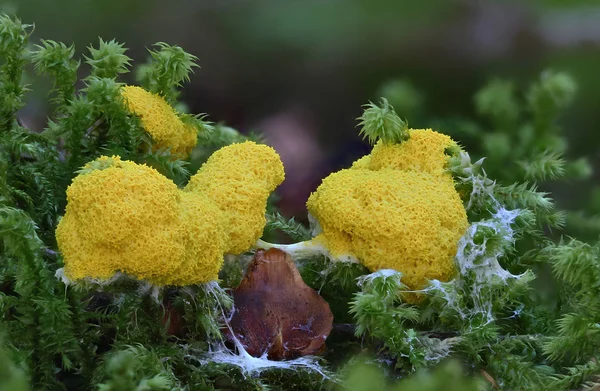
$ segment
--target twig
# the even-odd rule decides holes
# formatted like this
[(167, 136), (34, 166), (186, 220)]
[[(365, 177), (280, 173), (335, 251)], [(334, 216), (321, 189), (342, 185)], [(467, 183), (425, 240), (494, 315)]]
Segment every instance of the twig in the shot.
[(495, 380), (489, 373), (482, 369), (480, 372), (485, 379), (493, 386), (493, 388), (498, 390), (500, 389), (496, 381)]
[(89, 137), (89, 135), (101, 125), (104, 123), (104, 119), (101, 118), (97, 120), (86, 130), (85, 137)]

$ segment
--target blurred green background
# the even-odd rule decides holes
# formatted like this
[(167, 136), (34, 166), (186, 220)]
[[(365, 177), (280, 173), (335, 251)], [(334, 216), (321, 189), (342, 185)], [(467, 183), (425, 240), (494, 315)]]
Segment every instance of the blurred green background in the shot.
[[(41, 38), (73, 43), (81, 56), (100, 37), (124, 42), (135, 62), (145, 61), (148, 47), (158, 41), (179, 45), (199, 58), (200, 66), (181, 97), (193, 113), (206, 112), (212, 121), (223, 121), (245, 133), (253, 130), (261, 131), (282, 156), (288, 177), (280, 190), (282, 211), (286, 214), (305, 217), (304, 202), (326, 174), (348, 165), (351, 161), (368, 152), (369, 148), (357, 135), (356, 120), (364, 103), (377, 99), (382, 85), (391, 78), (410, 81), (419, 93), (411, 97), (413, 106), (441, 117), (453, 116), (474, 117), (473, 94), (493, 76), (513, 78), (519, 86), (526, 87), (545, 69), (569, 72), (580, 86), (575, 103), (561, 119), (571, 142), (570, 155), (588, 157), (598, 172), (600, 157), (596, 124), (600, 124), (600, 1), (547, 1), (435, 0), (419, 1), (397, 0), (101, 0), (0, 0), (1, 10), (16, 14), (26, 23), (35, 23), (34, 43)], [(46, 94), (50, 81), (36, 79), (24, 117), (31, 128), (42, 128), (48, 111)], [(569, 206), (587, 202), (592, 186), (600, 177), (597, 173), (588, 182), (553, 190)], [(422, 127), (419, 117), (399, 110), (401, 116), (408, 117), (411, 127)]]

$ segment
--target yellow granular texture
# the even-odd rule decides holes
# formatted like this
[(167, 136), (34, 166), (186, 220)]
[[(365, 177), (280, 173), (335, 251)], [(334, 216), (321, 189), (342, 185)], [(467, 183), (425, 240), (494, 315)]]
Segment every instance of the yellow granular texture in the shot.
[(222, 215), (219, 209), (204, 195), (181, 191), (180, 216), (184, 231), (184, 235), (180, 238), (186, 250), (183, 261), (178, 269), (165, 280), (165, 284), (174, 285), (188, 285), (207, 282), (216, 280), (223, 263), (224, 241), (224, 236), (222, 224)]
[(188, 157), (197, 142), (197, 133), (193, 126), (184, 124), (179, 118), (175, 109), (168, 104), (161, 96), (149, 92), (140, 87), (134, 86), (124, 86), (121, 91), (129, 111), (140, 117), (143, 128), (151, 135), (153, 143), (152, 150), (169, 149), (174, 156), (184, 158)]
[(370, 155), (366, 155), (352, 163), (351, 169), (370, 169), (371, 160), (371, 156)]
[(401, 170), (411, 170), (436, 174), (444, 174), (448, 158), (448, 155), (444, 152), (448, 148), (458, 148), (457, 144), (448, 136), (444, 134), (436, 132), (430, 129), (413, 129), (409, 131), (410, 137), (409, 139), (399, 144), (385, 144), (380, 141), (375, 145), (370, 155), (358, 160), (353, 166), (353, 168), (367, 168), (373, 170), (379, 170), (385, 168)]
[(459, 195), (455, 190), (453, 178), (446, 170), (448, 159), (447, 148), (455, 149), (459, 147), (449, 136), (427, 129), (410, 129), (410, 139), (399, 144), (385, 144), (380, 141), (374, 147), (372, 153), (355, 161), (350, 169), (340, 171), (327, 177), (309, 199), (307, 205), (309, 211), (319, 222), (323, 232), (313, 240), (325, 245), (334, 257), (353, 256), (372, 271), (383, 269), (396, 269), (404, 274), (403, 281), (410, 289), (421, 289), (428, 279), (449, 280), (455, 272), (454, 260), (459, 240), (466, 231), (468, 224), (467, 215)]
[(159, 285), (204, 282), (216, 279), (222, 260), (222, 243), (221, 216), (217, 208), (203, 196), (185, 194), (172, 182), (152, 168), (127, 161), (121, 161), (117, 155), (111, 158), (103, 157), (87, 165), (87, 168), (105, 164), (106, 168), (92, 171), (75, 178), (67, 191), (67, 206), (65, 214), (57, 227), (56, 236), (59, 248), (64, 258), (66, 276), (74, 280), (88, 278), (107, 279), (119, 271)]
[(190, 180), (185, 190), (206, 195), (220, 210), (224, 216), (225, 244), (225, 253), (238, 254), (248, 250), (261, 236), (266, 222), (265, 215), (267, 199), (272, 191), (284, 180), (284, 168), (279, 156), (274, 149), (268, 146), (248, 141), (241, 143), (233, 144), (216, 151)]
[(307, 204), (309, 212), (318, 219), (323, 232), (314, 240), (323, 242), (333, 256), (353, 255), (372, 271), (383, 269), (394, 269), (404, 273), (403, 282), (412, 289), (422, 288), (428, 279), (450, 280), (455, 271), (453, 258), (456, 253), (458, 241), (467, 228), (467, 216), (461, 200), (455, 190), (451, 176), (441, 179), (429, 173), (386, 169), (378, 171), (359, 169), (347, 169), (329, 175), (311, 196)]

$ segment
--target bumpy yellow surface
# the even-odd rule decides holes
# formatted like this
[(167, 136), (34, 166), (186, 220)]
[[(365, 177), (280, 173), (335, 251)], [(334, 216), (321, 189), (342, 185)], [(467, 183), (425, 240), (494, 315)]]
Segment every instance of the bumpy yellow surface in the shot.
[(458, 241), (468, 226), (467, 216), (462, 202), (454, 187), (453, 179), (444, 169), (448, 156), (443, 153), (448, 146), (457, 146), (449, 137), (430, 130), (412, 130), (410, 139), (401, 144), (377, 144), (371, 154), (356, 161), (351, 169), (342, 170), (327, 177), (309, 199), (307, 205), (309, 211), (319, 222), (323, 232), (313, 240), (323, 243), (333, 256), (353, 255), (372, 271), (383, 269), (396, 269), (404, 274), (403, 282), (411, 289), (418, 289), (424, 286), (427, 279), (449, 280), (455, 272), (453, 257), (456, 253)]
[(197, 143), (197, 132), (193, 127), (185, 124), (179, 119), (176, 111), (160, 96), (149, 92), (140, 87), (134, 86), (124, 86), (121, 91), (122, 95), (125, 99), (129, 111), (137, 115), (141, 118), (142, 125), (147, 132), (151, 135), (153, 143), (153, 150), (166, 149), (170, 149), (173, 155), (184, 158), (188, 156)]
[(74, 280), (89, 278), (105, 280), (120, 272), (160, 285), (187, 285), (215, 280), (222, 265), (224, 253), (240, 253), (249, 249), (261, 235), (265, 224), (265, 212), (268, 195), (283, 181), (284, 175), (281, 159), (272, 148), (251, 142), (246, 142), (225, 147), (214, 153), (193, 178), (185, 191), (150, 167), (122, 160), (117, 156), (100, 158), (87, 164), (79, 175), (68, 188), (66, 213), (57, 227), (56, 236), (59, 248), (64, 258), (66, 276)]
[(261, 236), (266, 222), (265, 217), (267, 199), (272, 191), (284, 180), (284, 171), (282, 162), (274, 149), (268, 146), (248, 141), (243, 143), (233, 144), (216, 151), (190, 180), (185, 190), (204, 194), (218, 207), (224, 216), (225, 242), (225, 253), (238, 254), (249, 249)]
[(220, 269), (223, 263), (224, 242), (223, 217), (218, 208), (203, 195), (180, 191), (180, 204), (181, 208), (180, 215), (183, 231), (180, 240), (185, 250), (183, 262), (162, 284), (167, 285), (187, 285), (216, 280)]
[(448, 156), (443, 152), (448, 148), (458, 148), (457, 144), (447, 135), (427, 129), (413, 129), (409, 131), (410, 138), (401, 144), (385, 144), (380, 141), (375, 145), (370, 155), (368, 155), (358, 160), (353, 164), (352, 168), (361, 168), (373, 170), (379, 170), (385, 168), (426, 172), (434, 174), (444, 174)]
[(172, 182), (150, 167), (120, 160), (117, 155), (111, 158), (103, 157), (87, 166), (107, 164), (107, 168), (79, 175), (68, 188), (66, 213), (57, 227), (56, 236), (59, 248), (64, 258), (66, 276), (74, 280), (86, 278), (107, 279), (119, 271), (159, 285), (175, 284), (182, 285), (215, 280), (222, 263), (223, 236), (220, 211), (202, 195), (184, 193)]

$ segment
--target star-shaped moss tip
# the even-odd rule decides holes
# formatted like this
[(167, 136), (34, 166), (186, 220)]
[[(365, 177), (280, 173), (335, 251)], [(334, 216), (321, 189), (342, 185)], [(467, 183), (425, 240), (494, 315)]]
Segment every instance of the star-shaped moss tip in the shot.
[(379, 106), (371, 102), (365, 105), (365, 109), (362, 116), (358, 118), (361, 128), (360, 133), (363, 137), (368, 139), (371, 144), (375, 144), (380, 139), (386, 144), (401, 143), (409, 138), (408, 125), (407, 121), (403, 120), (398, 116), (393, 107), (385, 98), (382, 98)]
[(121, 167), (121, 157), (116, 155), (111, 157), (107, 156), (102, 156), (95, 160), (88, 163), (76, 172), (76, 173), (80, 175), (84, 175), (92, 172), (98, 170), (103, 170), (114, 166)]

